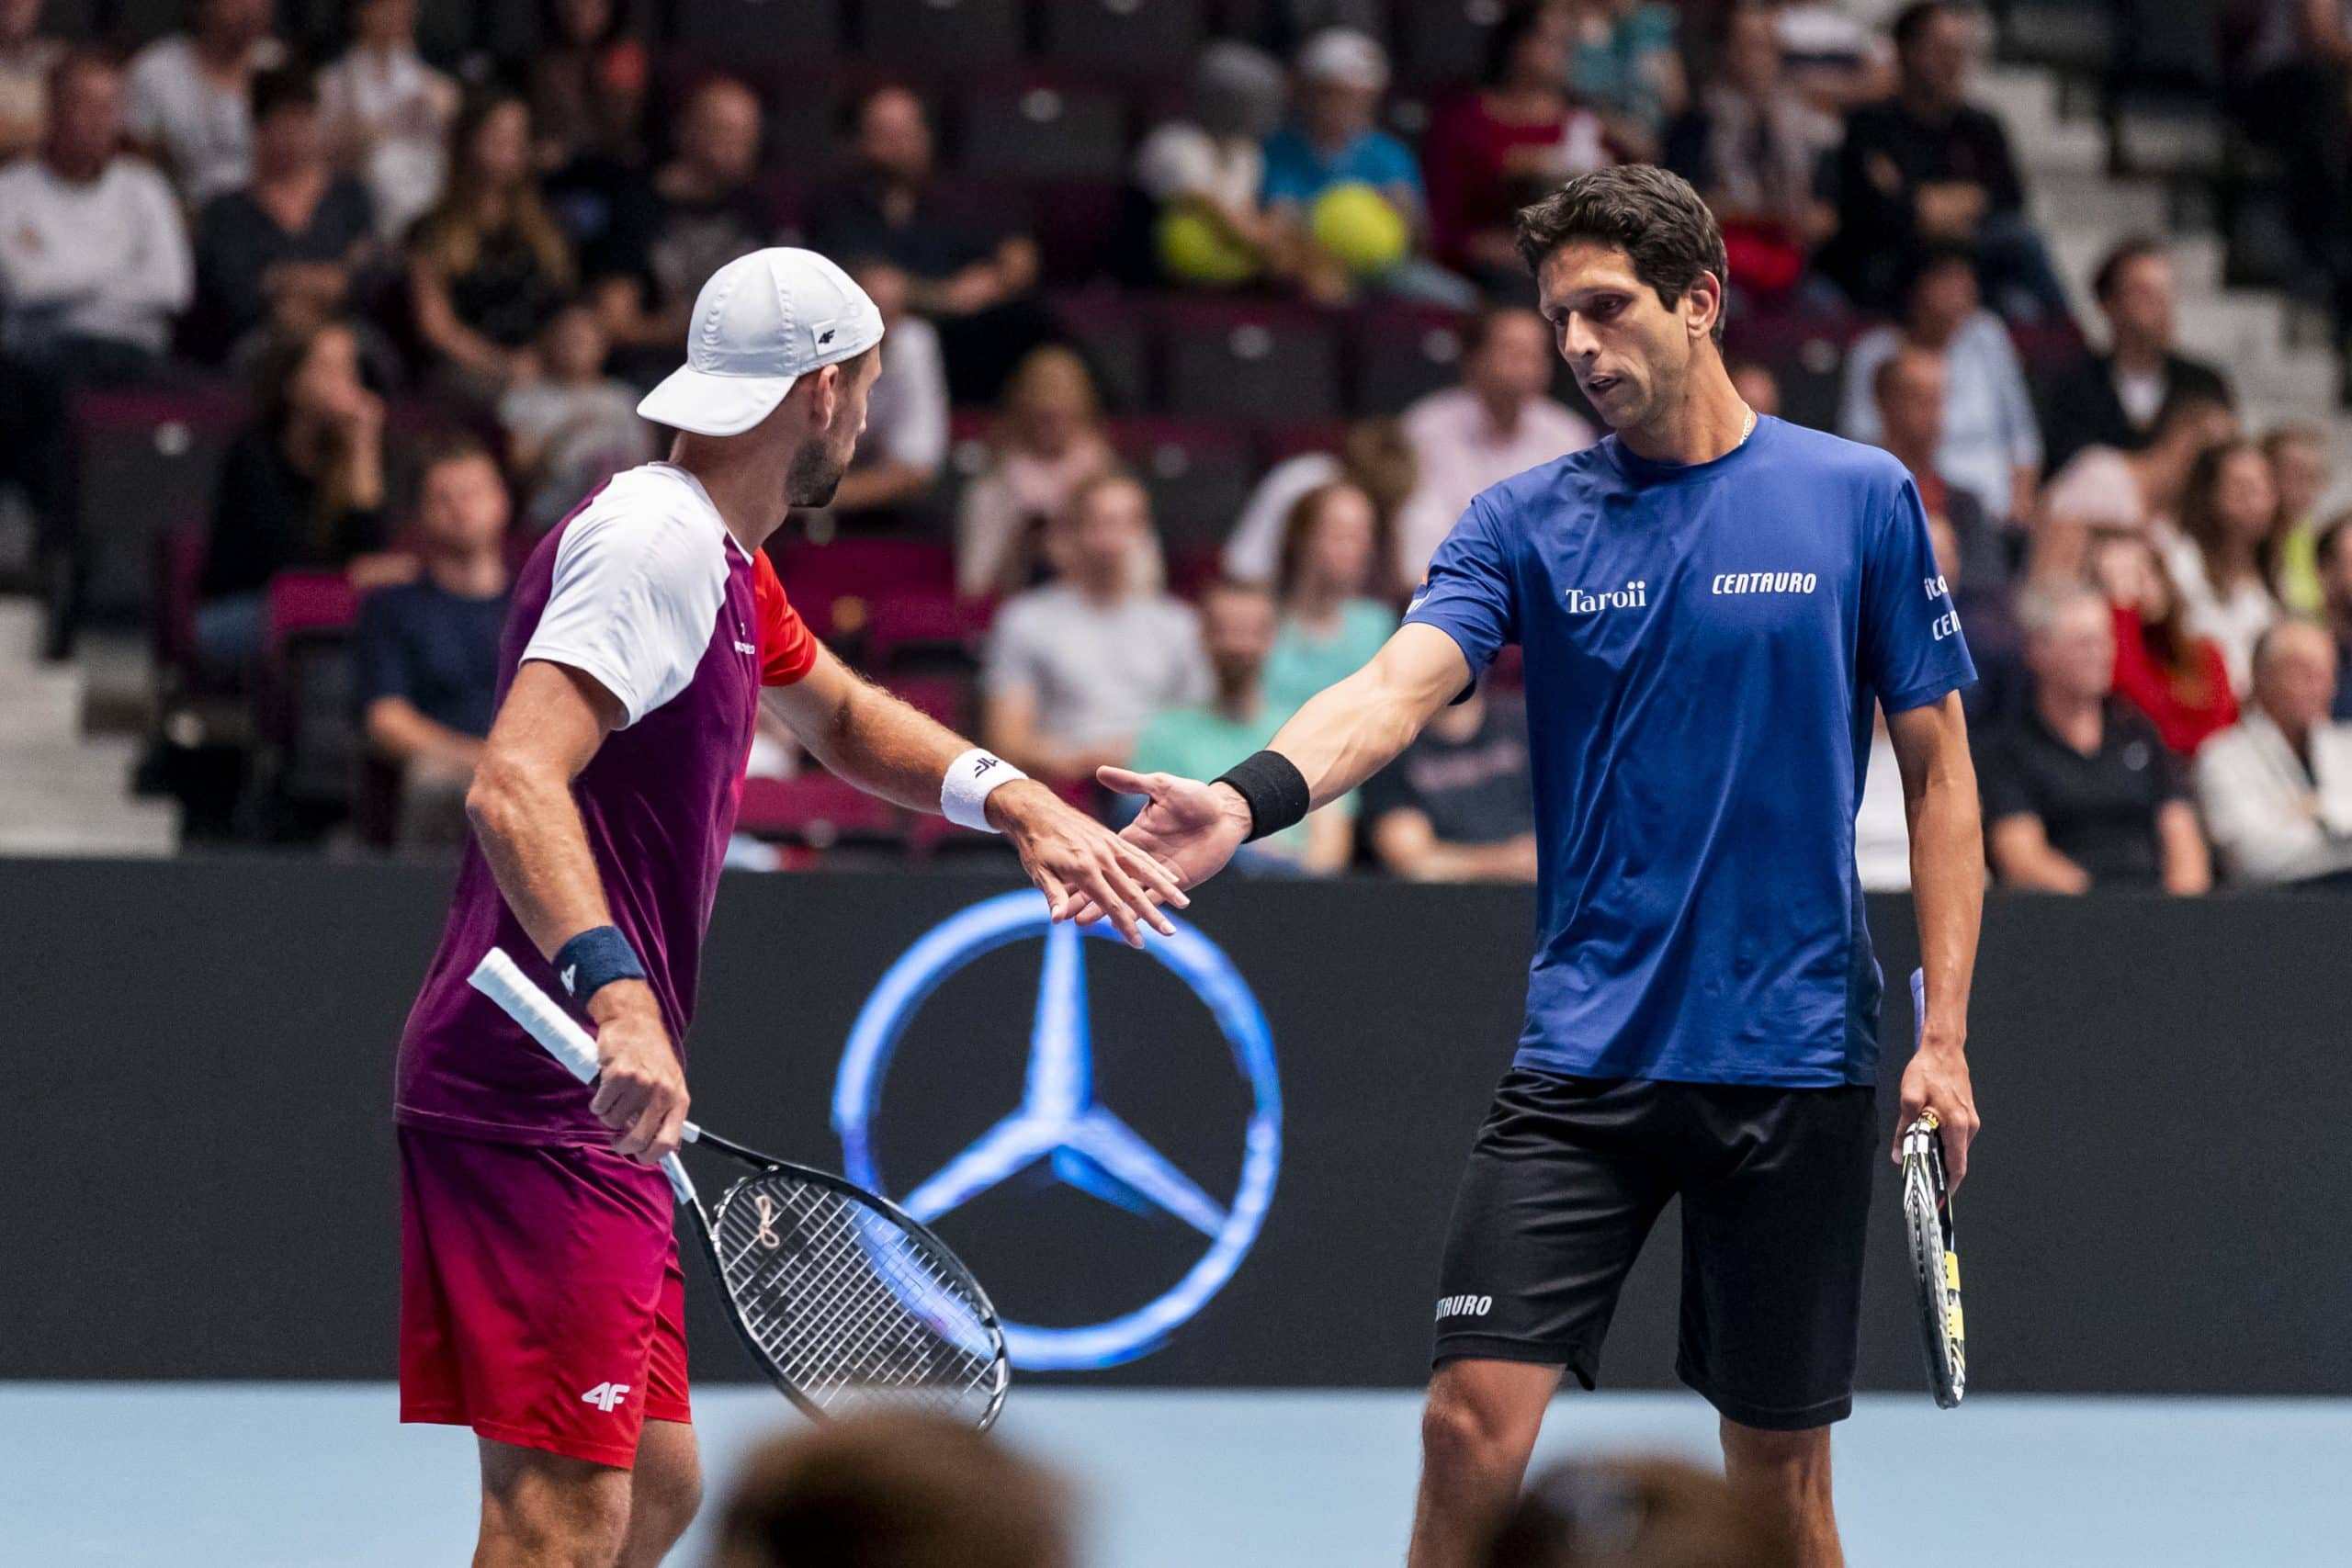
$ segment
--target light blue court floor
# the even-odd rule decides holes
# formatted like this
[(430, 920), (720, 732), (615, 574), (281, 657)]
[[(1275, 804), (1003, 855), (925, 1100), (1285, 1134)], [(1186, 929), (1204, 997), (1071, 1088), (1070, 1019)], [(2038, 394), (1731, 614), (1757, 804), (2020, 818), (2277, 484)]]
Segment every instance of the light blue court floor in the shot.
[[(1878, 1396), (1838, 1429), (1838, 1498), (1850, 1559), (1860, 1568), (2024, 1568), (2028, 1565), (2240, 1568), (2352, 1564), (2352, 1402), (2192, 1402), (1980, 1397), (1951, 1415), (1918, 1398)], [(427, 1568), (465, 1562), (471, 1538), (473, 1449), (463, 1432), (397, 1427), (391, 1390), (375, 1385), (0, 1385), (0, 1563), (20, 1568), (150, 1564), (180, 1568)], [(1085, 1504), (1086, 1568), (1369, 1568), (1400, 1562), (1416, 1462), (1417, 1398), (1392, 1393), (1167, 1393), (1017, 1391), (1001, 1429), (1008, 1439), (1078, 1478)], [(1568, 1397), (1554, 1407), (1544, 1454), (1626, 1447), (1706, 1456), (1714, 1441), (1712, 1414), (1693, 1396), (1625, 1394)], [(748, 1443), (793, 1419), (764, 1389), (710, 1388), (695, 1395), (715, 1496)], [(688, 1568), (705, 1561), (697, 1535), (671, 1560)]]

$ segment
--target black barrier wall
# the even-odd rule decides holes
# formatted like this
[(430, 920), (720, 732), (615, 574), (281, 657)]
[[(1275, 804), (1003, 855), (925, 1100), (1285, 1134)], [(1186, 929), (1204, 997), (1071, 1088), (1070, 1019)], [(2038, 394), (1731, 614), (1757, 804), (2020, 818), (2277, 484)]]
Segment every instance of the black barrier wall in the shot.
[[(0, 1378), (386, 1379), (394, 1368), (398, 1235), (389, 1100), (392, 1043), (439, 928), (447, 872), (411, 866), (202, 862), (0, 863), (0, 1055), (7, 1068)], [(1972, 1010), (1972, 1057), (1987, 1129), (1959, 1207), (1974, 1391), (2352, 1395), (2352, 1360), (2339, 1353), (2352, 1281), (2339, 1220), (2352, 1196), (2336, 1122), (2352, 1097), (2352, 944), (2335, 903), (2287, 897), (2184, 901), (1995, 898)], [(1425, 1377), (1437, 1254), (1460, 1161), (1516, 1039), (1532, 906), (1521, 890), (1231, 881), (1200, 895), (1192, 914), (1262, 1007), (1279, 1074), (1281, 1159), (1261, 1229), (1225, 1281), (1150, 1354), (1069, 1380), (1133, 1384), (1411, 1385)], [(877, 981), (925, 932), (1004, 887), (967, 877), (814, 875), (729, 878), (720, 898), (690, 1052), (697, 1114), (739, 1137), (828, 1167), (843, 1157), (829, 1115), (845, 1042)], [(977, 1194), (938, 1222), (1014, 1320), (1058, 1327), (1114, 1324), (1182, 1283), (1210, 1246), (1201, 1231), (1069, 1156)], [(1145, 956), (1084, 942), (1094, 1099), (1225, 1212), (1241, 1180), (1254, 1096), (1209, 1010), (1182, 980)], [(867, 1129), (888, 1189), (901, 1197), (1022, 1103), (1045, 944), (1028, 937), (969, 958), (908, 1015)], [(1604, 1388), (1670, 1385), (1678, 1246), (1670, 1213), (1625, 1293), (1601, 1372)], [(1889, 1168), (1875, 1217), (1861, 1350), (1865, 1388), (1922, 1387)], [(690, 1332), (700, 1379), (749, 1377), (707, 1292), (696, 1295)], [(1906, 899), (1871, 909), (1888, 976), (1907, 974), (1914, 944)], [(1880, 1109), (1891, 1130), (1902, 1049), (1889, 1050)], [(1894, 985), (1884, 1035), (1909, 1039), (1909, 1001)]]

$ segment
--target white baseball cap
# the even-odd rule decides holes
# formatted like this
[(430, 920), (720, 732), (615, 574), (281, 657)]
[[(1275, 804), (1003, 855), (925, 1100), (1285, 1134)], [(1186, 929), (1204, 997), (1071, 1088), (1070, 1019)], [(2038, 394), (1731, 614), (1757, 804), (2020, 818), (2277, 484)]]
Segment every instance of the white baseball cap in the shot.
[(1390, 79), (1389, 62), (1381, 45), (1368, 34), (1354, 28), (1335, 26), (1321, 29), (1308, 38), (1299, 51), (1295, 68), (1306, 81), (1342, 85), (1374, 92), (1385, 91)]
[(638, 404), (642, 417), (671, 428), (710, 436), (734, 435), (749, 430), (774, 411), (801, 375), (853, 358), (877, 344), (885, 333), (880, 312), (863, 288), (830, 259), (809, 250), (777, 246), (748, 254), (725, 265), (701, 288), (688, 335), (686, 364), (665, 378)]

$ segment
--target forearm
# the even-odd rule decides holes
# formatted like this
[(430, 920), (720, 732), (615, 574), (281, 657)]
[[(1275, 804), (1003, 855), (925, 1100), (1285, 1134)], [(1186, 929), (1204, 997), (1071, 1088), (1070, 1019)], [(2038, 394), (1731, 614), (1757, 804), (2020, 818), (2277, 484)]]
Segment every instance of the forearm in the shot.
[(2213, 850), (2239, 880), (2256, 883), (2274, 883), (2286, 880), (2314, 855), (2314, 840), (2302, 824), (2236, 821), (2214, 818)]
[(0, 294), (17, 309), (41, 309), (77, 302), (96, 293), (98, 285), (88, 267), (64, 247), (33, 242), (12, 247), (0, 266)]
[(2164, 807), (2159, 824), (2163, 860), (2163, 884), (2166, 892), (2177, 896), (2196, 896), (2210, 892), (2212, 879), (2210, 852), (2191, 808), (2177, 800)]
[(401, 763), (423, 761), (456, 770), (470, 771), (479, 761), (482, 749), (481, 740), (431, 719), (403, 697), (380, 697), (368, 704), (365, 724), (370, 743), (381, 757)]
[(382, 507), (385, 498), (385, 478), (382, 449), (379, 440), (373, 438), (355, 439), (348, 461), (341, 493), (347, 508), (359, 511), (374, 511)]
[(1313, 874), (1333, 874), (1346, 870), (1352, 858), (1354, 823), (1352, 818), (1337, 809), (1329, 808), (1309, 816), (1306, 823), (1307, 835), (1306, 848), (1299, 861), (1300, 869)]
[(1484, 882), (1525, 880), (1530, 858), (1525, 845), (1515, 840), (1488, 844), (1453, 843), (1433, 839), (1415, 852), (1398, 872), (1409, 880), (1428, 882)]
[(2087, 891), (2091, 882), (2086, 870), (2049, 844), (2043, 822), (2030, 813), (2013, 813), (1996, 819), (1988, 838), (1991, 863), (2003, 885), (2018, 890), (2078, 895)]
[(1953, 758), (1940, 758), (1930, 771), (1924, 794), (1908, 807), (1914, 897), (1928, 997), (1920, 1048), (1962, 1049), (1965, 1044), (1967, 1007), (1982, 919), (1984, 875), (1983, 840), (1976, 782), (1964, 748)]
[(551, 958), (565, 942), (585, 931), (612, 923), (610, 909), (568, 778), (555, 768), (519, 760), (503, 760), (492, 752), (477, 771), (466, 801), (468, 816), (503, 898), (542, 954)]
[(1406, 689), (1384, 675), (1382, 657), (1310, 699), (1278, 732), (1269, 746), (1297, 768), (1308, 785), (1313, 808), (1323, 807), (1352, 791), (1392, 761), (1409, 744), (1444, 697), (1430, 701), (1428, 692)]
[(939, 814), (945, 773), (956, 758), (974, 749), (973, 742), (852, 672), (829, 653), (820, 653), (818, 668), (798, 686), (788, 688), (772, 705), (805, 749), (831, 773), (866, 792), (910, 809)]

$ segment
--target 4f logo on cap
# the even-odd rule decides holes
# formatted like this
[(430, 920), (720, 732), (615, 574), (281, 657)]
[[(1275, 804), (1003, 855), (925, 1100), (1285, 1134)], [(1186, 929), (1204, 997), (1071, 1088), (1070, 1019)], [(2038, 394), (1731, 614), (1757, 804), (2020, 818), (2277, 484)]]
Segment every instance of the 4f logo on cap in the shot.
[(818, 346), (822, 347), (830, 344), (835, 336), (835, 329), (828, 328), (819, 334), (816, 340)]

